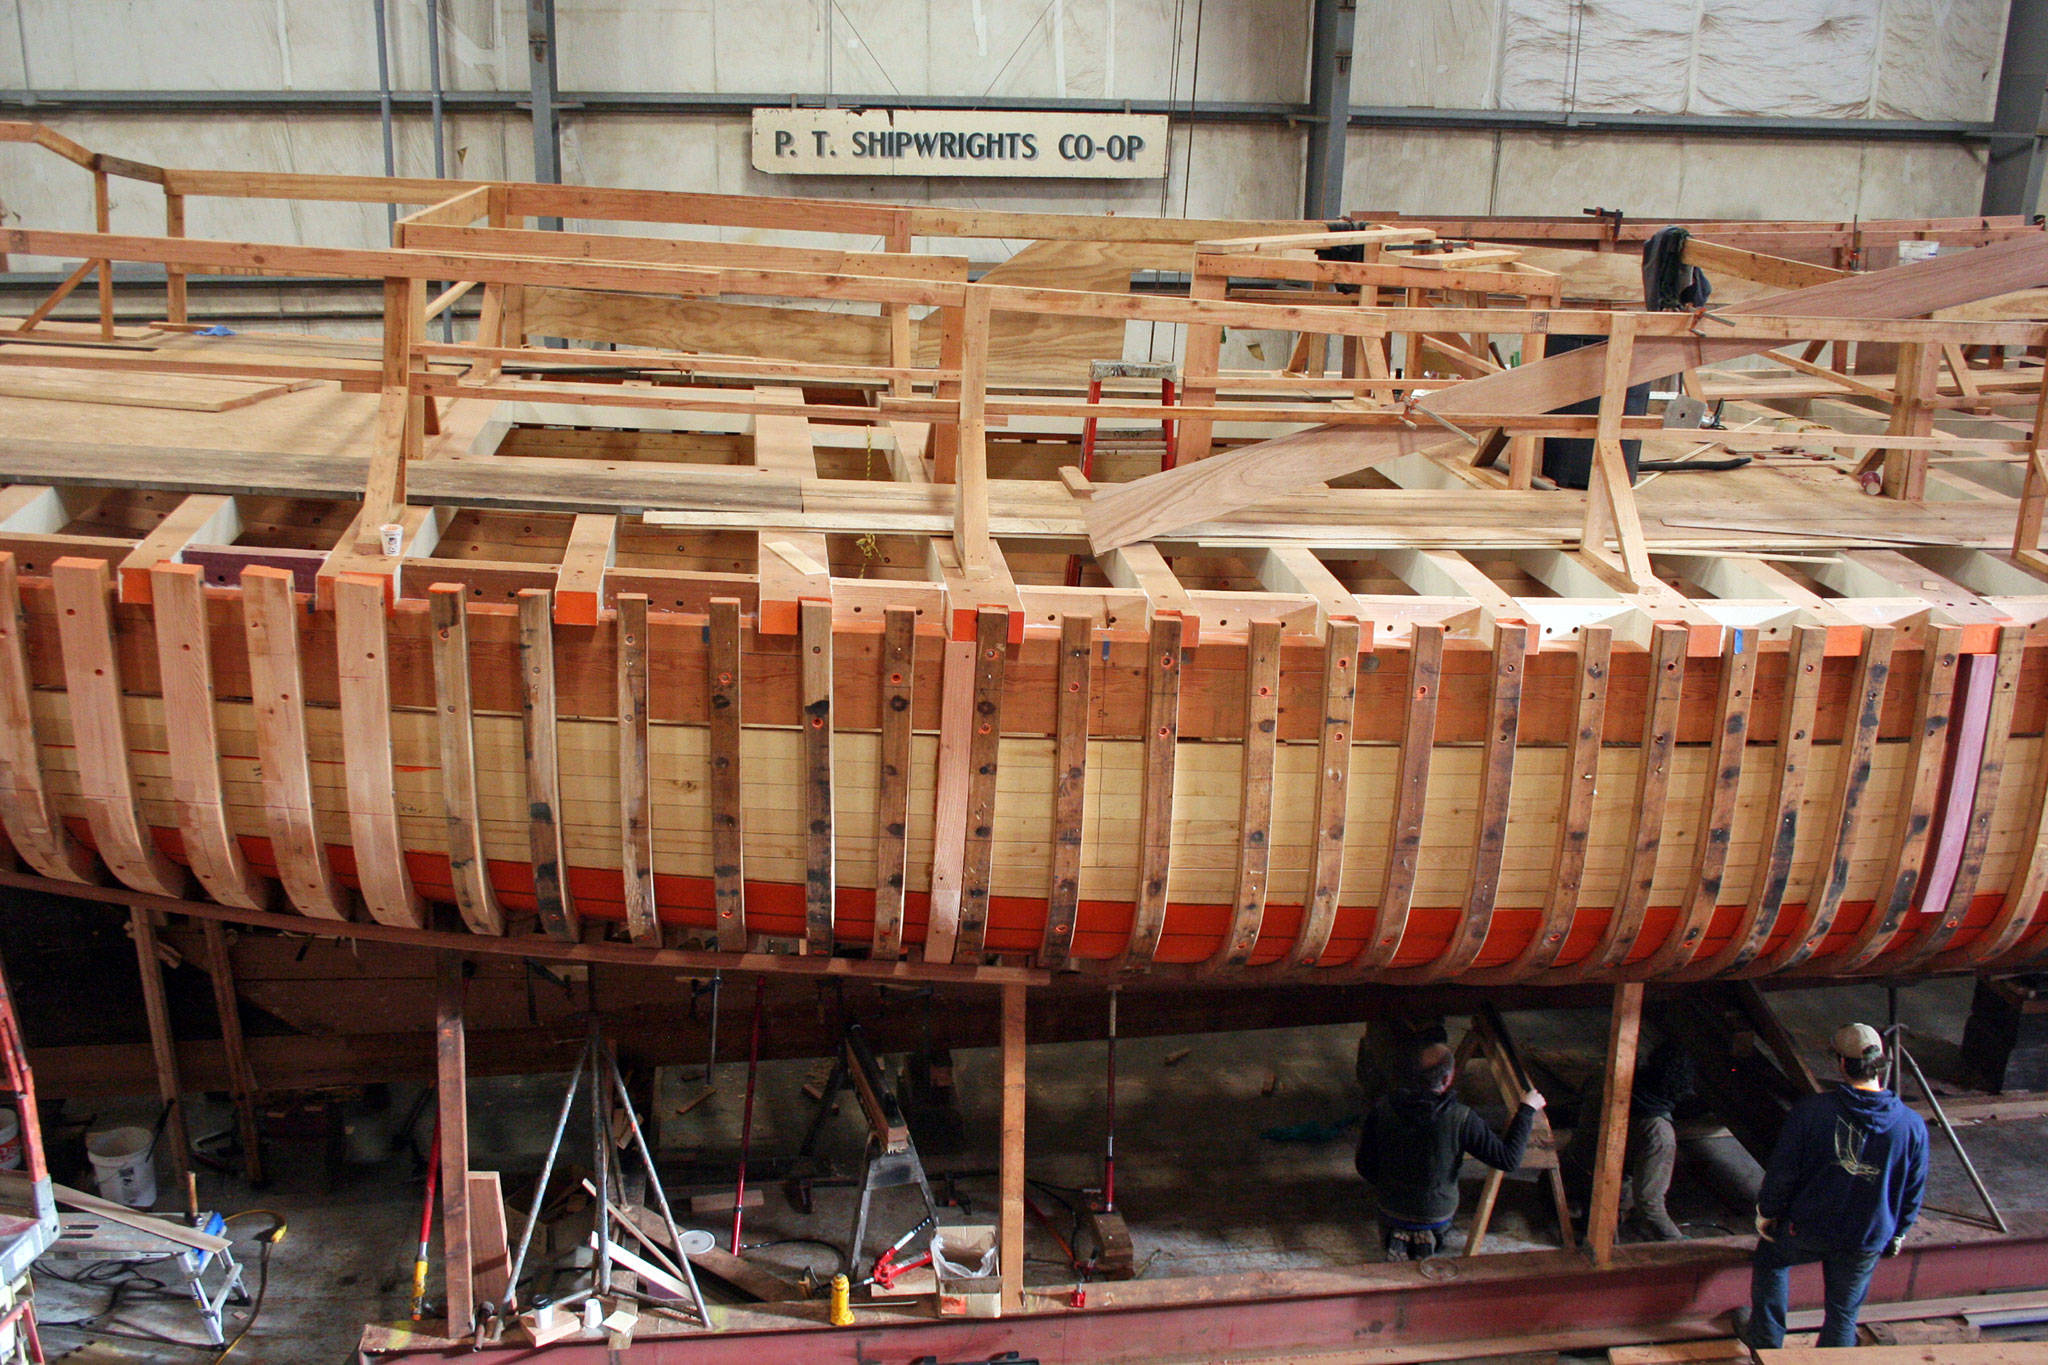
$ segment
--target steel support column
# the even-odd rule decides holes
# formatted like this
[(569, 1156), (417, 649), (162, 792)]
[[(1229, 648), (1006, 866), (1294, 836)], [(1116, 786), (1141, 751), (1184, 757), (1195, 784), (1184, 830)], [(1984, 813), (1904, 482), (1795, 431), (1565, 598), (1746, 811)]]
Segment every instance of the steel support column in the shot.
[(559, 131), (557, 113), (556, 21), (554, 0), (528, 0), (526, 5), (535, 182), (560, 183)]
[(1983, 214), (2036, 214), (2041, 197), (2044, 153), (2041, 125), (2048, 85), (2048, 0), (2011, 0), (1981, 207)]
[(1343, 187), (1350, 107), (1355, 0), (1316, 0), (1313, 15), (1310, 91), (1311, 119), (1308, 134), (1304, 182), (1304, 218), (1328, 220), (1342, 215)]

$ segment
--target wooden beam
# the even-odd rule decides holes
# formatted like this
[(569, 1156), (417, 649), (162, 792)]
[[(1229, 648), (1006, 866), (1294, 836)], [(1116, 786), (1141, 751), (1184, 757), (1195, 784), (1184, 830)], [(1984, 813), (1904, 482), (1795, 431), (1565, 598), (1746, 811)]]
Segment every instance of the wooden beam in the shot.
[(248, 1060), (237, 995), (223, 925), (217, 920), (202, 921), (208, 972), (213, 990), (232, 1102), (236, 1111), (239, 1138), (243, 1151), (244, 1175), (251, 1185), (260, 1187), (264, 1181), (260, 1136), (255, 1107), (256, 1081)]
[(1183, 620), (1182, 639), (1184, 648), (1193, 648), (1198, 644), (1200, 622), (1185, 589), (1156, 547), (1149, 544), (1141, 544), (1110, 551), (1098, 557), (1097, 562), (1111, 585), (1144, 594), (1148, 618), (1163, 613), (1178, 614)]
[(65, 556), (54, 563), (51, 573), (81, 795), (100, 857), (123, 883), (134, 890), (171, 896), (182, 895), (188, 880), (184, 871), (168, 860), (141, 819), (130, 769), (130, 750), (110, 614), (111, 574), (107, 562)]
[[(1590, 561), (1615, 573), (1617, 585), (1628, 591), (1653, 579), (1648, 551), (1620, 439), (1634, 357), (1635, 329), (1633, 314), (1616, 314), (1606, 350), (1597, 430), (1588, 482), (1582, 552)], [(1617, 541), (1618, 551), (1612, 553), (1606, 548), (1609, 535)]]
[(180, 836), (190, 868), (211, 898), (253, 909), (268, 908), (272, 888), (249, 868), (226, 814), (212, 659), (203, 572), (195, 566), (163, 563), (151, 570), (155, 628), (173, 801), (177, 807)]
[(1612, 633), (1604, 626), (1587, 626), (1580, 631), (1570, 754), (1561, 774), (1557, 829), (1541, 918), (1527, 945), (1503, 974), (1517, 975), (1553, 966), (1575, 919), (1584, 878), (1603, 741), (1611, 655)]
[(468, 1196), (469, 1154), (466, 1045), (464, 1007), (466, 962), (458, 953), (444, 952), (437, 956), (436, 1034), (437, 1080), (436, 1088), (441, 1160), (439, 1182), (441, 1195), (446, 1335), (457, 1338), (470, 1335), (476, 1312)]
[(1291, 966), (1314, 965), (1327, 949), (1342, 894), (1350, 769), (1355, 733), (1358, 670), (1361, 633), (1359, 621), (1331, 621), (1325, 636), (1312, 840), (1309, 851), (1307, 890), (1301, 929), (1285, 961)]
[(836, 905), (836, 851), (834, 797), (833, 636), (831, 603), (809, 600), (801, 603), (798, 638), (800, 656), (800, 723), (802, 732), (805, 875), (805, 953), (830, 956), (833, 952)]
[(1149, 968), (1163, 930), (1168, 899), (1180, 700), (1182, 617), (1162, 614), (1152, 620), (1145, 674), (1148, 680), (1140, 796), (1138, 884), (1129, 937), (1118, 964), (1126, 970)]
[(557, 709), (554, 652), (554, 605), (547, 589), (526, 589), (518, 596), (522, 738), (534, 892), (540, 921), (549, 933), (568, 942), (580, 938), (580, 922), (565, 874), (568, 864), (562, 828), (562, 798), (557, 739)]
[[(1886, 434), (1924, 438), (1932, 433), (1933, 407), (1940, 360), (1940, 346), (1921, 342), (1901, 342), (1898, 348), (1893, 406)], [(1928, 456), (1926, 450), (1909, 448), (1888, 450), (1881, 455), (1883, 493), (1889, 497), (1917, 501), (1925, 499)]]
[(329, 919), (350, 918), (349, 894), (335, 878), (314, 809), (299, 636), (299, 615), (291, 572), (252, 565), (241, 574), (242, 604), (254, 707), (265, 821), (281, 882), (292, 904), (304, 915)]
[(1388, 854), (1372, 937), (1354, 959), (1354, 966), (1380, 970), (1392, 964), (1407, 933), (1418, 865), (1438, 712), (1445, 632), (1441, 626), (1415, 625), (1408, 654), (1409, 671), (1401, 746), (1389, 825)]
[[(2006, 791), (2003, 772), (2017, 702), (2026, 628), (2015, 625), (2001, 629), (1968, 830), (1957, 871), (1940, 919), (1927, 927), (1900, 957), (1900, 967), (1909, 969), (1934, 956), (1940, 968), (1994, 961), (2024, 933), (2039, 896), (2030, 905), (2022, 895), (2008, 895), (1976, 939), (1961, 950), (1945, 951), (1982, 884), (1983, 867), (1993, 825)], [(2023, 849), (2022, 866), (2035, 861), (2037, 841)], [(2038, 826), (2032, 822), (2023, 828), (2031, 832)]]
[(966, 834), (961, 884), (962, 891), (959, 934), (954, 960), (970, 962), (983, 954), (988, 922), (1002, 723), (1002, 704), (1010, 614), (995, 607), (979, 611), (976, 634), (972, 726), (969, 739)]
[(22, 611), (15, 557), (0, 550), (0, 811), (10, 843), (36, 870), (56, 880), (85, 883), (99, 880), (99, 865), (91, 851), (72, 838), (55, 809), (44, 775), (42, 749), (35, 727), (31, 700), (33, 688), (26, 652), (26, 619)]
[(922, 955), (926, 963), (953, 963), (960, 922), (962, 875), (966, 853), (970, 746), (977, 653), (973, 641), (949, 641), (944, 648), (934, 814), (934, 844), (927, 928)]
[(1064, 969), (1071, 959), (1073, 931), (1077, 922), (1086, 812), (1086, 779), (1092, 692), (1093, 618), (1073, 613), (1061, 617), (1054, 762), (1055, 784), (1047, 916), (1039, 963), (1052, 971)]
[(885, 611), (883, 640), (879, 663), (878, 712), (880, 718), (875, 846), (875, 905), (872, 950), (874, 957), (892, 960), (902, 957), (903, 923), (907, 874), (907, 834), (910, 815), (910, 772), (912, 764), (916, 637), (914, 610), (891, 607)]
[(621, 854), (625, 915), (630, 937), (637, 943), (657, 946), (662, 938), (655, 892), (649, 725), (648, 597), (644, 594), (620, 594), (617, 600), (616, 631), (617, 716)]
[(1588, 1216), (1587, 1239), (1596, 1268), (1612, 1265), (1618, 1232), (1620, 1192), (1626, 1171), (1625, 1160), (1633, 1082), (1640, 1031), (1643, 984), (1626, 982), (1615, 985), (1610, 1021), (1604, 1088), (1600, 1110), (1592, 1201)]
[(359, 885), (371, 916), (380, 924), (413, 930), (426, 927), (426, 908), (413, 886), (398, 823), (393, 764), (392, 705), (386, 609), (386, 582), (379, 576), (345, 573), (332, 579), (337, 647), (338, 697), (351, 835)]
[(152, 600), (152, 570), (159, 564), (179, 562), (187, 547), (195, 544), (228, 545), (238, 538), (242, 529), (237, 500), (231, 496), (211, 494), (188, 495), (121, 561), (117, 577), (121, 602), (147, 604)]
[(1744, 966), (1756, 959), (1774, 930), (1789, 883), (1800, 825), (1829, 631), (1826, 626), (1803, 624), (1795, 627), (1786, 658), (1775, 765), (1765, 809), (1768, 818), (1760, 862), (1754, 874), (1742, 917), (1722, 949), (1676, 973), (1677, 979), (1692, 980)]
[(465, 923), (476, 934), (502, 936), (507, 930), (506, 917), (495, 895), (484, 851), (478, 796), (466, 604), (467, 590), (462, 585), (442, 583), (430, 587), (429, 596), (443, 802), (450, 872), (456, 903)]
[(1577, 981), (1624, 964), (1642, 929), (1662, 840), (1672, 757), (1676, 741), (1689, 633), (1683, 627), (1661, 623), (1656, 627), (1649, 663), (1650, 674), (1633, 800), (1628, 817), (1632, 834), (1624, 855), (1619, 891), (1608, 922), (1598, 942), (1585, 958), (1553, 974), (1560, 981)]
[(1213, 968), (1244, 967), (1255, 948), (1265, 916), (1270, 876), (1273, 788), (1277, 748), (1282, 627), (1279, 621), (1262, 619), (1249, 622), (1245, 658), (1244, 725), (1241, 760), (1238, 851), (1231, 919), (1218, 952), (1209, 965)]
[(1692, 959), (1718, 908), (1737, 809), (1738, 794), (1746, 758), (1749, 719), (1754, 693), (1758, 654), (1756, 632), (1728, 631), (1729, 640), (1721, 659), (1715, 724), (1709, 752), (1708, 779), (1702, 790), (1684, 908), (1661, 943), (1634, 971), (1642, 978), (1657, 976)]
[(986, 288), (968, 287), (962, 313), (963, 335), (957, 445), (957, 470), (953, 536), (962, 567), (970, 573), (981, 571), (990, 559), (985, 405), (990, 343), (990, 296)]
[(1021, 984), (1002, 987), (1002, 1033), (1001, 1062), (1002, 1078), (999, 1234), (998, 1261), (1005, 1312), (1022, 1311), (1024, 1290), (1026, 1147), (1026, 990)]
[(554, 609), (558, 620), (565, 625), (596, 626), (604, 604), (606, 575), (615, 563), (620, 519), (616, 516), (584, 513), (575, 515), (557, 574)]
[(1951, 749), (1951, 719), (1963, 631), (1957, 626), (1934, 626), (1925, 635), (1908, 751), (1907, 776), (1891, 838), (1891, 852), (1875, 901), (1850, 947), (1831, 957), (1829, 971), (1845, 974), (1862, 968), (1888, 949), (1921, 891), (1942, 785), (1943, 769)]
[(138, 905), (130, 909), (129, 924), (136, 955), (160, 1099), (166, 1110), (165, 1135), (171, 1147), (170, 1156), (181, 1200), (191, 1165), (191, 1147), (177, 1059), (177, 1048), (168, 1007), (153, 913)]
[(707, 689), (709, 720), (709, 789), (714, 905), (719, 949), (728, 952), (744, 952), (749, 943), (744, 884), (744, 807), (742, 790), (742, 701), (743, 691), (740, 602), (732, 597), (712, 598), (708, 620)]
[(1492, 926), (1506, 841), (1509, 805), (1517, 752), (1526, 645), (1525, 628), (1511, 623), (1498, 628), (1492, 664), (1488, 724), (1485, 732), (1478, 804), (1473, 829), (1473, 852), (1460, 923), (1450, 943), (1421, 977), (1425, 981), (1445, 980), (1467, 971), (1483, 949)]
[(1895, 637), (1892, 627), (1871, 627), (1860, 655), (1842, 739), (1838, 748), (1834, 790), (1815, 883), (1808, 892), (1806, 924), (1774, 952), (1760, 959), (1767, 970), (1775, 971), (1802, 964), (1814, 954), (1832, 926), (1845, 895), (1856, 846), (1869, 816), (1868, 790)]

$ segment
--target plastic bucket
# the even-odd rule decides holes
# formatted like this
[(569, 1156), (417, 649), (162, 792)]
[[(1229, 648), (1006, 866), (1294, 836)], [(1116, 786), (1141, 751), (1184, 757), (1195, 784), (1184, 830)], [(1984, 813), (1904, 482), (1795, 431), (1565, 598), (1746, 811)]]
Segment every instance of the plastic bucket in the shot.
[(17, 1112), (0, 1108), (0, 1169), (11, 1170), (21, 1168), (23, 1159), (23, 1149)]
[(102, 1130), (88, 1135), (86, 1145), (101, 1197), (130, 1207), (145, 1208), (153, 1206), (157, 1198), (156, 1178), (153, 1162), (153, 1136), (148, 1129), (124, 1126)]

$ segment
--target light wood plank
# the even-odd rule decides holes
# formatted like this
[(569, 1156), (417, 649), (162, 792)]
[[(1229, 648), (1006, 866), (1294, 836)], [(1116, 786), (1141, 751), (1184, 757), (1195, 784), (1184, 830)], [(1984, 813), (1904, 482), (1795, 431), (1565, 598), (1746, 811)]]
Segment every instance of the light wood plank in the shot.
[(977, 653), (973, 641), (947, 641), (943, 656), (941, 708), (933, 830), (933, 850), (927, 930), (923, 946), (923, 960), (928, 963), (953, 963), (958, 935), (967, 826), (970, 738)]
[(984, 952), (989, 905), (1005, 667), (1010, 615), (1000, 608), (984, 608), (977, 613), (972, 729), (970, 734), (966, 840), (962, 874), (962, 899), (956, 961), (972, 961)]
[(620, 519), (616, 516), (586, 513), (575, 515), (557, 574), (554, 608), (558, 622), (571, 625), (596, 626), (604, 604), (606, 576), (616, 561)]
[(293, 575), (285, 570), (249, 565), (241, 575), (243, 615), (251, 678), (266, 825), (282, 885), (292, 904), (304, 915), (330, 919), (350, 919), (350, 899), (335, 877), (316, 823), (305, 712), (305, 696)]
[(547, 589), (526, 589), (518, 596), (522, 735), (534, 891), (540, 922), (550, 935), (568, 942), (580, 938), (580, 921), (564, 874), (568, 864), (561, 822), (562, 796), (558, 751), (554, 637), (554, 605)]
[(385, 580), (378, 576), (344, 573), (333, 578), (338, 670), (338, 699), (351, 837), (359, 885), (372, 918), (381, 924), (404, 929), (424, 929), (427, 911), (411, 880), (398, 820), (394, 774)]
[(1577, 679), (1570, 759), (1562, 768), (1558, 827), (1540, 922), (1529, 942), (1503, 975), (1545, 970), (1555, 964), (1575, 917), (1584, 880), (1604, 730), (1612, 643), (1612, 632), (1605, 626), (1588, 626), (1581, 630), (1577, 658)]
[(121, 700), (121, 679), (112, 635), (110, 568), (103, 560), (66, 557), (57, 559), (51, 571), (82, 798), (99, 855), (122, 883), (138, 891), (175, 897), (182, 895), (188, 882), (185, 872), (167, 859), (141, 820), (130, 769), (130, 749)]
[(708, 623), (707, 688), (709, 707), (709, 788), (715, 912), (719, 948), (729, 952), (745, 951), (749, 942), (744, 885), (744, 813), (742, 797), (742, 697), (741, 604), (736, 598), (712, 598)]
[(1439, 701), (1445, 631), (1440, 626), (1416, 625), (1409, 648), (1409, 673), (1401, 750), (1389, 823), (1388, 853), (1372, 938), (1353, 961), (1360, 967), (1378, 969), (1391, 965), (1406, 934), (1415, 887)]
[(885, 611), (883, 641), (879, 666), (879, 780), (876, 799), (875, 910), (872, 951), (876, 958), (891, 960), (902, 957), (904, 901), (908, 870), (907, 851), (915, 673), (915, 612), (907, 608), (890, 608)]
[(507, 930), (506, 918), (494, 892), (484, 850), (479, 807), (465, 586), (445, 583), (431, 586), (429, 595), (442, 792), (450, 872), (458, 911), (473, 933), (501, 937)]
[(803, 801), (805, 820), (805, 952), (830, 956), (833, 950), (836, 897), (836, 855), (833, 754), (833, 647), (832, 608), (829, 601), (807, 600), (800, 604), (799, 625), (801, 727), (803, 738)]
[(1257, 943), (1267, 903), (1271, 855), (1271, 829), (1280, 688), (1281, 622), (1256, 619), (1249, 624), (1246, 651), (1243, 756), (1239, 796), (1238, 845), (1231, 920), (1211, 968), (1231, 968), (1245, 966)]
[(190, 867), (210, 897), (223, 903), (255, 909), (269, 908), (271, 887), (249, 868), (225, 811), (212, 658), (207, 625), (204, 575), (195, 565), (159, 564), (151, 571), (155, 626), (173, 798), (177, 808), (180, 833)]
[(622, 871), (626, 920), (630, 937), (639, 944), (658, 945), (661, 937), (654, 882), (654, 841), (649, 743), (648, 597), (644, 594), (620, 594), (616, 606), (618, 759)]
[(1356, 620), (1335, 620), (1327, 628), (1324, 647), (1313, 840), (1309, 848), (1308, 893), (1301, 929), (1286, 959), (1289, 965), (1315, 965), (1328, 947), (1342, 892), (1350, 772), (1356, 717), (1357, 679), (1361, 626)]
[(1119, 963), (1126, 969), (1148, 967), (1157, 949), (1166, 914), (1172, 851), (1172, 831), (1179, 724), (1182, 621), (1177, 615), (1161, 615), (1152, 620), (1145, 671), (1148, 680), (1140, 810), (1138, 888), (1130, 934)]
[(1063, 970), (1071, 960), (1072, 938), (1078, 914), (1080, 878), (1085, 833), (1088, 732), (1092, 693), (1093, 618), (1071, 613), (1061, 618), (1054, 765), (1056, 775), (1047, 916), (1039, 964), (1051, 970)]

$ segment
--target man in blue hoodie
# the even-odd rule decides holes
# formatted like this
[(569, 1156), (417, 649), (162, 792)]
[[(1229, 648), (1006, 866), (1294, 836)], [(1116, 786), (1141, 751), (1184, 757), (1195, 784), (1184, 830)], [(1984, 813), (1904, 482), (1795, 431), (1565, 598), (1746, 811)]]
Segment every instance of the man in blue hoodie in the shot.
[(1498, 1136), (1454, 1094), (1455, 1058), (1449, 1046), (1434, 1042), (1417, 1054), (1401, 1086), (1384, 1094), (1367, 1110), (1354, 1166), (1376, 1191), (1385, 1250), (1389, 1260), (1425, 1260), (1441, 1251), (1459, 1203), (1458, 1174), (1467, 1153), (1498, 1170), (1512, 1172), (1520, 1165), (1537, 1111), (1544, 1107), (1544, 1096), (1532, 1089), (1525, 1094), (1504, 1135)]
[(1848, 1024), (1832, 1040), (1844, 1083), (1798, 1102), (1789, 1115), (1769, 1162), (1759, 1196), (1750, 1321), (1744, 1336), (1759, 1351), (1783, 1346), (1790, 1266), (1818, 1259), (1823, 1268), (1825, 1311), (1818, 1347), (1853, 1346), (1859, 1311), (1878, 1258), (1898, 1252), (1921, 1207), (1927, 1167), (1928, 1137), (1925, 1123), (1884, 1086), (1885, 1051), (1881, 1035), (1865, 1024)]

